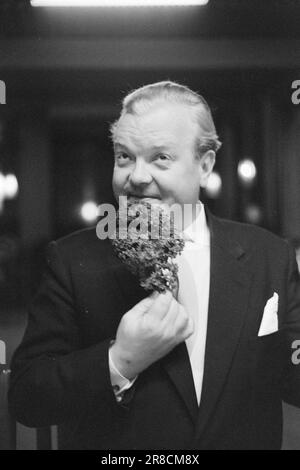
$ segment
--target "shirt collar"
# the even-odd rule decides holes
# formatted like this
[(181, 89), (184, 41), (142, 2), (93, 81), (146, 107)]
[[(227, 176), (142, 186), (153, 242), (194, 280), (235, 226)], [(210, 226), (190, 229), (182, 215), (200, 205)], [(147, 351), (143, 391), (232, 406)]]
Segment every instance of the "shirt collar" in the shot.
[(209, 229), (207, 223), (204, 207), (200, 200), (198, 201), (199, 207), (199, 211), (198, 215), (192, 224), (189, 225), (183, 232), (184, 239), (193, 243), (204, 246), (210, 246), (210, 234)]

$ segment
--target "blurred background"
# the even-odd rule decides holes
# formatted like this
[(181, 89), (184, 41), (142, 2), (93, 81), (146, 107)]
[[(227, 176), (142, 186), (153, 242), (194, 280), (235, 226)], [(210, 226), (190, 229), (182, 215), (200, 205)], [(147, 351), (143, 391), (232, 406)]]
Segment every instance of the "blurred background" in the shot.
[[(118, 116), (124, 95), (136, 87), (159, 80), (171, 79), (187, 85), (204, 95), (212, 109), (217, 129), (223, 144), (218, 156), (215, 171), (203, 196), (204, 201), (216, 215), (259, 225), (292, 241), (299, 255), (300, 239), (300, 105), (293, 97), (292, 83), (300, 79), (300, 0), (210, 0), (205, 6), (140, 8), (34, 8), (28, 0), (0, 0), (0, 78), (6, 85), (6, 104), (0, 104), (0, 337), (6, 344), (7, 365), (22, 336), (26, 321), (26, 308), (39, 283), (44, 264), (45, 247), (49, 241), (95, 223), (95, 207), (102, 202), (113, 202), (111, 187), (113, 156), (108, 127)], [(284, 448), (300, 448), (300, 414), (295, 408), (285, 407)], [(18, 448), (35, 448), (34, 431), (21, 428), (18, 437)]]

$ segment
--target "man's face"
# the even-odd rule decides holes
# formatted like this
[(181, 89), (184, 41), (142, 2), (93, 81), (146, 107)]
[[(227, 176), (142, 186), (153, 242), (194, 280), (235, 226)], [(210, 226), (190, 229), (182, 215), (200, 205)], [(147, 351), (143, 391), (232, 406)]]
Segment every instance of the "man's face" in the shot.
[(140, 116), (127, 114), (120, 119), (115, 135), (114, 147), (115, 153), (115, 163), (113, 177), (113, 189), (116, 198), (123, 196), (139, 198), (150, 198), (149, 203), (157, 202), (157, 200), (170, 206), (175, 203), (184, 204), (188, 203), (194, 204), (198, 201), (200, 185), (204, 186), (207, 178), (207, 168), (203, 164), (203, 160), (195, 157), (195, 139), (198, 129), (191, 117), (189, 110), (184, 106), (179, 104), (173, 105), (167, 103), (152, 108)]

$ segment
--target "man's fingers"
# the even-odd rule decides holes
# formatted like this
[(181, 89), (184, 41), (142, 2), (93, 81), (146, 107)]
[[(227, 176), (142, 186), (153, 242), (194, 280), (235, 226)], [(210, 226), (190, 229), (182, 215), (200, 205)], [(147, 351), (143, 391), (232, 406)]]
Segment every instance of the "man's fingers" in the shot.
[(169, 326), (174, 332), (181, 333), (186, 324), (187, 324), (188, 318), (186, 311), (183, 308), (178, 302), (174, 300), (175, 304), (172, 311), (170, 311), (166, 320), (168, 322)]
[(147, 313), (150, 307), (151, 307), (155, 300), (156, 299), (151, 296), (148, 296), (140, 301), (138, 304), (136, 304), (134, 308), (138, 313), (143, 315), (143, 314)]
[(184, 341), (185, 340), (187, 339), (193, 334), (194, 330), (194, 322), (192, 318), (190, 317), (189, 317), (187, 325), (183, 332)]
[[(160, 296), (164, 296), (166, 294), (160, 294), (156, 291), (154, 291), (147, 297), (143, 299), (135, 305), (132, 310), (134, 310), (140, 314), (144, 315), (144, 314), (148, 313), (149, 310), (155, 302)], [(157, 308), (160, 309), (160, 305), (165, 301), (159, 301), (158, 306)], [(159, 318), (159, 314), (157, 314), (156, 309), (154, 315)]]
[(173, 299), (172, 293), (169, 291), (165, 292), (167, 293), (162, 293), (157, 295), (153, 303), (149, 309), (147, 314), (152, 317), (156, 319), (163, 319), (167, 314)]
[(175, 305), (174, 305), (172, 310), (169, 310), (168, 315), (164, 319), (164, 327), (169, 330), (173, 331), (178, 337), (180, 341), (187, 339), (193, 333), (194, 327), (192, 319), (183, 306), (174, 300)]
[(179, 303), (175, 300), (173, 296), (172, 295), (172, 300), (170, 304), (169, 308), (166, 314), (163, 318), (162, 327), (164, 329), (169, 327), (167, 326), (173, 327), (176, 320), (179, 314), (179, 307), (180, 307)]

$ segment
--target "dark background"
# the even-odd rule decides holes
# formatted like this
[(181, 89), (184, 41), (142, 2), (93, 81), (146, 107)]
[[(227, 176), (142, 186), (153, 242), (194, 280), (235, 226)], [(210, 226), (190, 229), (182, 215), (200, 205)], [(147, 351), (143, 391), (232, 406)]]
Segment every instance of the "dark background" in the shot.
[[(292, 241), (297, 249), (300, 238), (300, 107), (291, 102), (291, 83), (300, 78), (300, 2), (295, 0), (211, 0), (205, 7), (173, 8), (80, 9), (33, 9), (27, 0), (0, 0), (0, 79), (6, 82), (6, 105), (0, 105), (0, 173), (14, 173), (18, 179), (19, 191), (14, 199), (4, 201), (0, 217), (0, 338), (7, 342), (8, 362), (14, 348), (20, 339), (26, 319), (26, 307), (40, 280), (46, 244), (51, 240), (88, 225), (81, 217), (80, 210), (83, 203), (92, 199), (95, 203), (111, 202), (112, 147), (109, 138), (109, 124), (118, 116), (122, 99), (131, 89), (159, 80), (171, 79), (187, 85), (204, 95), (210, 104), (223, 146), (218, 155), (216, 169), (222, 179), (222, 192), (214, 199), (203, 193), (203, 199), (216, 215), (258, 224)], [(249, 157), (256, 165), (257, 175), (251, 187), (244, 186), (237, 176), (238, 162)], [(289, 409), (287, 446), (295, 447), (300, 439), (300, 420), (295, 419), (297, 410)]]

